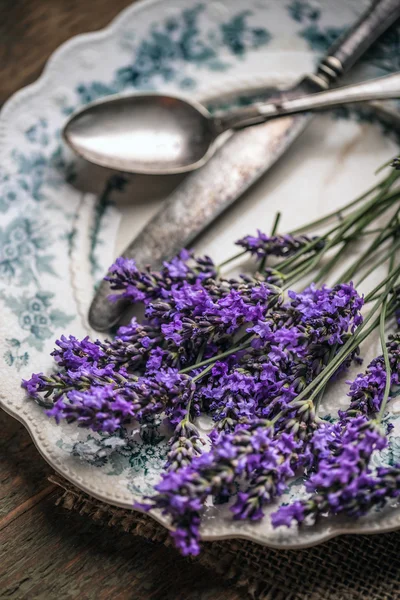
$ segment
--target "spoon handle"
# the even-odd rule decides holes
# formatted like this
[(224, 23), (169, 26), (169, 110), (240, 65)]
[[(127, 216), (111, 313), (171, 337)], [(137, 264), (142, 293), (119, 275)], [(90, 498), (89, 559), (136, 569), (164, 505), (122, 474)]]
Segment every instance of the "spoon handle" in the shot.
[(272, 119), (307, 111), (319, 111), (337, 107), (345, 104), (369, 101), (384, 100), (400, 98), (400, 73), (391, 75), (356, 84), (346, 86), (332, 90), (320, 92), (293, 99), (276, 101), (264, 104), (260, 104), (233, 111), (218, 119), (218, 127), (222, 129), (241, 129), (248, 126), (264, 122)]

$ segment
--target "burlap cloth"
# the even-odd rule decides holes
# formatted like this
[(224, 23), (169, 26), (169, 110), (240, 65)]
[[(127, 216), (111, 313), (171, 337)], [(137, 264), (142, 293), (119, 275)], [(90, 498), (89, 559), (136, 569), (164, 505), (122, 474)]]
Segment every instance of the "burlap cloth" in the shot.
[[(201, 556), (192, 559), (213, 570), (243, 589), (244, 595), (260, 600), (390, 600), (400, 598), (400, 531), (386, 534), (367, 536), (343, 536), (309, 549), (286, 551), (270, 549), (245, 540), (228, 540), (204, 543)], [(99, 501), (85, 494), (57, 475), (49, 479), (63, 488), (65, 492), (57, 499), (57, 504), (69, 510), (74, 510), (98, 523), (119, 528), (134, 535), (139, 535), (153, 542), (167, 545), (171, 544), (168, 532), (160, 525), (147, 516), (136, 512), (117, 508)]]

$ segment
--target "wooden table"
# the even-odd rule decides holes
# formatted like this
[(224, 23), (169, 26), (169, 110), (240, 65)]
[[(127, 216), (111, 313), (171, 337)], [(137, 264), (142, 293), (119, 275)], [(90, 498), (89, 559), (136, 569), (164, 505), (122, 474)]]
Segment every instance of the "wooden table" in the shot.
[[(237, 600), (245, 595), (226, 584), (214, 574), (180, 557), (174, 550), (152, 544), (129, 534), (124, 534), (111, 528), (98, 526), (88, 519), (54, 505), (60, 490), (46, 479), (52, 471), (36, 450), (28, 434), (20, 424), (0, 410), (0, 598), (17, 599), (68, 599), (77, 598), (153, 600)], [(37, 78), (50, 54), (65, 40), (76, 34), (104, 27), (130, 0), (0, 0), (0, 105), (14, 92)]]

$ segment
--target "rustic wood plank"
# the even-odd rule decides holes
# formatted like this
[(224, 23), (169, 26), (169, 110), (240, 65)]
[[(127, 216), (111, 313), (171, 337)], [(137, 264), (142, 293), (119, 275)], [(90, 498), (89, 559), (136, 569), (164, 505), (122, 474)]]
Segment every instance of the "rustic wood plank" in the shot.
[(29, 436), (19, 423), (1, 411), (0, 416), (0, 457), (0, 524), (7, 518), (25, 502), (43, 492), (49, 485), (47, 478), (52, 472), (51, 468), (41, 459)]
[(171, 548), (166, 548), (112, 528), (103, 527), (80, 515), (55, 506), (55, 501), (60, 492), (59, 487), (50, 485), (46, 476), (52, 471), (37, 452), (25, 428), (0, 410), (0, 453), (2, 457), (0, 474), (2, 518), (0, 522), (0, 597), (18, 600), (41, 598), (80, 598), (154, 600), (240, 600), (239, 592), (205, 569), (182, 558)]
[(76, 0), (0, 0), (0, 105), (4, 102), (12, 93), (37, 79), (48, 57), (65, 41), (78, 34), (103, 28), (124, 8), (131, 4), (133, 0), (96, 0), (96, 2)]

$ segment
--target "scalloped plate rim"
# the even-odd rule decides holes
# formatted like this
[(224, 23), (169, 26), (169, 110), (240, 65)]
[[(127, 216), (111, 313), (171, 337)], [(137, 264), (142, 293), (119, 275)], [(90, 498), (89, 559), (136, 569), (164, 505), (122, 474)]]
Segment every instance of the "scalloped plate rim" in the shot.
[[(230, 539), (241, 539), (257, 543), (262, 546), (278, 549), (298, 550), (315, 546), (342, 535), (370, 535), (394, 531), (400, 529), (400, 508), (396, 508), (398, 514), (393, 514), (389, 522), (385, 525), (376, 525), (366, 522), (357, 521), (349, 524), (339, 524), (333, 520), (328, 523), (332, 529), (314, 528), (307, 530), (303, 529), (302, 534), (298, 542), (292, 541), (274, 542), (251, 532), (222, 532), (205, 534), (201, 536), (203, 541), (212, 541)], [(35, 81), (19, 90), (6, 100), (0, 111), (0, 157), (3, 151), (2, 140), (7, 126), (5, 118), (10, 110), (24, 99), (40, 90), (45, 86), (50, 75), (60, 57), (71, 48), (76, 47), (90, 40), (106, 38), (116, 31), (123, 22), (127, 14), (138, 13), (150, 6), (159, 4), (160, 0), (139, 0), (138, 2), (125, 8), (111, 20), (109, 24), (100, 30), (79, 34), (67, 40), (54, 51), (47, 60), (41, 74)], [(83, 483), (77, 481), (73, 474), (68, 475), (57, 464), (48, 453), (38, 437), (32, 427), (32, 417), (25, 417), (4, 400), (4, 395), (0, 392), (0, 408), (19, 422), (25, 427), (40, 454), (55, 471), (71, 483), (89, 495), (108, 504), (136, 512), (144, 513), (137, 508), (127, 506), (124, 502), (97, 492)], [(150, 516), (168, 530), (172, 529), (168, 519), (156, 511), (149, 511)], [(262, 77), (253, 76), (252, 80), (262, 83)], [(218, 90), (218, 86), (213, 86), (213, 90)], [(286, 51), (287, 54), (299, 52)], [(201, 86), (196, 92), (201, 92)], [(271, 75), (267, 81), (271, 82)]]

